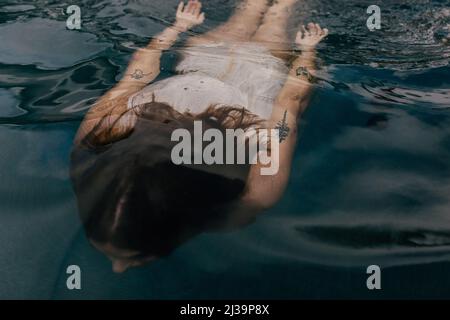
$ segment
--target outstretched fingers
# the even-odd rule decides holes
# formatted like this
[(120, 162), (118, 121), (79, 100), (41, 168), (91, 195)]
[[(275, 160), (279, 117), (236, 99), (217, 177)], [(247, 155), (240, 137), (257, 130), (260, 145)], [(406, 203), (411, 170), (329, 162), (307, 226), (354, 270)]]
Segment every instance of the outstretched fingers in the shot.
[(317, 34), (322, 37), (326, 37), (328, 35), (329, 31), (327, 28), (322, 29), (320, 25), (319, 24), (315, 24), (316, 28), (317, 32), (318, 30)]
[(178, 6), (176, 17), (176, 23), (179, 28), (183, 31), (189, 30), (191, 28), (204, 22), (205, 18), (205, 14), (201, 12), (202, 8), (202, 3), (198, 0), (189, 0), (186, 5), (182, 0)]
[(308, 25), (307, 26), (311, 36), (316, 36), (318, 31), (317, 30), (316, 25), (313, 23), (308, 23)]
[(303, 34), (305, 34), (301, 31), (298, 31), (296, 37), (296, 42), (298, 42), (302, 40), (303, 38)]
[(199, 15), (199, 19), (200, 23), (203, 23), (205, 19), (205, 13), (204, 12)]
[(198, 1), (196, 1), (196, 5), (193, 9), (193, 14), (198, 16), (199, 15), (200, 15), (202, 7), (202, 3)]
[(183, 12), (184, 6), (185, 5), (183, 1), (181, 1), (178, 6), (177, 10), (177, 14), (181, 14)]
[(323, 28), (322, 30), (321, 26), (317, 23), (308, 23), (307, 27), (304, 26), (306, 25), (302, 25), (300, 30), (297, 35), (301, 39), (312, 36), (316, 36), (325, 37), (329, 34), (329, 30), (327, 28)]
[(200, 1), (196, 0), (189, 0), (187, 4), (185, 5), (184, 1), (181, 1), (178, 6), (177, 13), (178, 14), (182, 14), (182, 13), (186, 14), (190, 14), (195, 16), (199, 16), (201, 12), (202, 7), (202, 3)]
[(193, 11), (195, 7), (195, 1), (191, 0), (188, 3), (188, 4), (185, 10), (186, 13), (193, 13)]
[(299, 30), (296, 37), (296, 44), (303, 48), (313, 48), (324, 38), (328, 35), (328, 29), (322, 29), (320, 25), (316, 23), (309, 23), (306, 28), (303, 24)]
[(201, 11), (201, 8), (202, 4), (197, 0), (190, 0), (187, 7), (186, 12), (195, 15), (199, 15)]

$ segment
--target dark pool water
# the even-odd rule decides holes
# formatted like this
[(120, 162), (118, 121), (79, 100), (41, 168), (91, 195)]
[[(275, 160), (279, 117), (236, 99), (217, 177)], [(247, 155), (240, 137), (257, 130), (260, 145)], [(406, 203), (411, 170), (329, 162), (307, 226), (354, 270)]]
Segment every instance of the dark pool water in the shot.
[[(202, 235), (180, 248), (171, 257), (121, 275), (113, 274), (108, 260), (89, 245), (82, 231), (68, 174), (72, 140), (81, 119), (91, 103), (113, 85), (123, 71), (134, 48), (141, 46), (172, 21), (177, 0), (151, 0), (77, 1), (82, 10), (82, 31), (66, 30), (64, 10), (74, 1), (1, 1), (0, 9), (0, 298), (143, 298), (147, 299), (224, 298), (450, 298), (450, 39), (450, 2), (441, 0), (393, 1), (300, 1), (289, 28), (293, 35), (299, 24), (313, 20), (329, 28), (332, 33), (319, 49), (320, 79), (308, 112), (304, 116), (290, 184), (281, 202), (247, 228), (231, 233)], [(229, 0), (206, 0), (204, 6), (209, 21), (192, 33), (201, 33), (225, 21), (239, 1)], [(376, 2), (382, 9), (382, 29), (371, 33), (366, 26), (366, 8)], [(72, 264), (80, 265), (82, 272), (82, 291), (66, 290), (66, 267)], [(382, 267), (382, 291), (369, 291), (366, 287), (366, 267), (373, 264)], [(176, 56), (176, 47), (163, 56), (163, 76), (170, 75)]]

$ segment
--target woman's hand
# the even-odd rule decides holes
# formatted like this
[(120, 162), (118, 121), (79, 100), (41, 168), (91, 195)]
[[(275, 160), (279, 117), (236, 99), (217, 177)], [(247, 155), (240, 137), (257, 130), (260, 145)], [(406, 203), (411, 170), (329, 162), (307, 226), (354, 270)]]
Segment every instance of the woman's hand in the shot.
[(186, 6), (183, 1), (179, 4), (177, 12), (176, 17), (175, 27), (179, 29), (184, 32), (194, 27), (203, 23), (205, 19), (205, 14), (201, 12), (202, 5), (200, 1), (196, 0), (189, 0)]
[(304, 24), (301, 29), (297, 34), (295, 42), (299, 48), (299, 49), (304, 50), (314, 50), (318, 43), (324, 38), (328, 35), (328, 29), (322, 29), (319, 24), (309, 23), (306, 29)]

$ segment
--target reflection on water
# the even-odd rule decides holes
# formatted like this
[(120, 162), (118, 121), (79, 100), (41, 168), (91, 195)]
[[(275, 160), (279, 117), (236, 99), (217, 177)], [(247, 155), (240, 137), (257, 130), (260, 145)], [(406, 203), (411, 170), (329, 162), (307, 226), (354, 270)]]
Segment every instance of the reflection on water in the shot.
[(361, 249), (366, 248), (372, 249), (381, 248), (406, 247), (433, 247), (446, 246), (450, 245), (450, 231), (436, 231), (416, 229), (408, 230), (398, 230), (381, 225), (369, 226), (350, 226), (346, 225), (341, 227), (333, 225), (334, 226), (303, 226), (298, 228), (299, 233), (303, 233), (305, 237), (309, 237), (312, 240), (339, 246)]
[[(313, 20), (330, 29), (331, 35), (319, 48), (320, 71), (316, 94), (303, 121), (300, 143), (295, 158), (291, 182), (284, 198), (277, 206), (247, 229), (224, 235), (203, 235), (182, 248), (172, 257), (143, 269), (132, 271), (120, 280), (110, 273), (108, 262), (88, 246), (80, 231), (67, 172), (71, 140), (79, 122), (92, 102), (114, 84), (123, 71), (134, 48), (141, 46), (172, 21), (177, 1), (116, 0), (112, 1), (81, 1), (83, 25), (81, 31), (66, 31), (64, 10), (70, 2), (38, 0), (26, 2), (2, 1), (0, 8), (0, 140), (4, 151), (0, 156), (0, 219), (1, 239), (5, 249), (0, 252), (0, 270), (10, 282), (0, 289), (0, 296), (10, 296), (13, 289), (17, 297), (73, 297), (63, 290), (66, 264), (79, 264), (90, 282), (83, 297), (141, 297), (158, 298), (259, 296), (270, 297), (307, 297), (314, 291), (316, 298), (328, 290), (326, 284), (316, 290), (297, 289), (311, 274), (320, 278), (325, 275), (307, 269), (309, 264), (331, 267), (362, 267), (373, 263), (393, 267), (407, 267), (406, 274), (416, 265), (448, 261), (450, 252), (450, 76), (449, 4), (444, 1), (382, 1), (382, 30), (371, 32), (366, 28), (366, 8), (373, 1), (304, 1), (299, 4), (289, 28), (293, 35), (298, 24)], [(192, 32), (201, 33), (225, 21), (239, 1), (204, 1), (208, 22)], [(182, 41), (164, 55), (162, 76), (170, 75)], [(351, 291), (357, 285), (336, 269), (328, 270)], [(273, 281), (272, 285), (245, 286), (262, 276)], [(297, 279), (294, 284), (279, 275), (290, 269), (291, 278)], [(222, 292), (212, 291), (210, 283), (222, 285)], [(145, 277), (149, 288), (141, 288), (140, 282)], [(336, 284), (335, 292), (346, 294)]]

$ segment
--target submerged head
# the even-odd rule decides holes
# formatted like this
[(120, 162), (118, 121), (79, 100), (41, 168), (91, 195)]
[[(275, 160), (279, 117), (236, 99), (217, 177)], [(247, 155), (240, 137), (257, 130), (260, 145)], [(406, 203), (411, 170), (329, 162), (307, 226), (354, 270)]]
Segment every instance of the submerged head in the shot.
[(142, 254), (140, 251), (128, 249), (120, 249), (109, 243), (99, 243), (92, 239), (90, 240), (91, 244), (98, 250), (106, 255), (112, 264), (112, 268), (115, 273), (121, 273), (132, 267), (137, 267), (142, 266), (148, 263), (157, 259), (157, 256)]
[(249, 169), (249, 165), (175, 165), (171, 159), (171, 150), (176, 143), (171, 141), (171, 133), (176, 129), (183, 128), (193, 131), (193, 121), (201, 120), (205, 128), (215, 128), (221, 130), (229, 128), (247, 128), (259, 122), (245, 110), (229, 107), (216, 108), (212, 107), (200, 115), (181, 114), (176, 112), (169, 106), (153, 102), (136, 115), (136, 120), (132, 129), (124, 130), (110, 126), (107, 131), (97, 128), (73, 151), (71, 176), (78, 201), (79, 211), (84, 228), (88, 238), (94, 247), (105, 254), (112, 262), (114, 272), (122, 272), (130, 267), (142, 265), (168, 255), (176, 248), (194, 236), (219, 225), (226, 217), (228, 211), (237, 202), (244, 191)]

